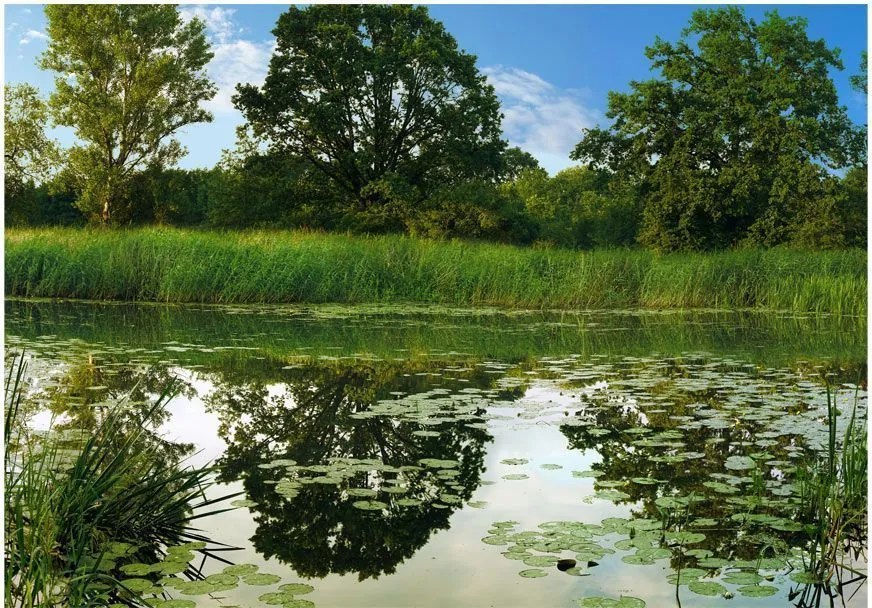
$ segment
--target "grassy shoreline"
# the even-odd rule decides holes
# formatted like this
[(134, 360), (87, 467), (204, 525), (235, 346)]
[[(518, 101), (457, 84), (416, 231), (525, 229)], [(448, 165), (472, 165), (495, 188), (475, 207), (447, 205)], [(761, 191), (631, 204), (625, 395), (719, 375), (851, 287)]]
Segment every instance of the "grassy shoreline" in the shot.
[(479, 243), (433, 241), (393, 235), (368, 237), (285, 231), (220, 232), (159, 228), (104, 230), (53, 228), (6, 230), (5, 287), (8, 296), (135, 301), (220, 303), (363, 303), (415, 303), (545, 309), (639, 308), (751, 308), (854, 315), (866, 315), (866, 252), (861, 250), (815, 252), (781, 249), (659, 255), (641, 250), (606, 250), (582, 252)]

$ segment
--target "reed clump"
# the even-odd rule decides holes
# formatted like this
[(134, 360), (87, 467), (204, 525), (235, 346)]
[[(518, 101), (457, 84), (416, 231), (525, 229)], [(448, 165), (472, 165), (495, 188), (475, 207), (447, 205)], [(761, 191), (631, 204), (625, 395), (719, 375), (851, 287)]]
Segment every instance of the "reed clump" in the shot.
[[(5, 381), (5, 455), (4, 478), (5, 538), (4, 605), (23, 608), (107, 605), (118, 602), (132, 606), (148, 605), (117, 569), (115, 560), (156, 559), (162, 548), (173, 542), (206, 543), (207, 539), (190, 525), (196, 519), (221, 510), (203, 511), (226, 497), (208, 499), (204, 492), (214, 479), (214, 469), (183, 467), (167, 460), (159, 445), (149, 436), (146, 421), (173, 393), (168, 390), (146, 411), (143, 424), (132, 430), (125, 427), (125, 403), (114, 404), (94, 427), (75, 432), (33, 431), (27, 429), (23, 391), (27, 383), (22, 355), (12, 360)], [(185, 565), (185, 573), (195, 578), (197, 571)]]
[(455, 241), (434, 241), (397, 235), (359, 236), (290, 231), (217, 232), (155, 227), (123, 230), (50, 228), (6, 231), (6, 295), (103, 300), (220, 303), (384, 303), (435, 303), (452, 305), (547, 309), (664, 308), (748, 308), (864, 316), (866, 312), (866, 251), (858, 250), (814, 252), (778, 248), (661, 255), (638, 249), (595, 250), (586, 252)]
[(797, 606), (818, 606), (825, 602), (832, 605), (836, 596), (847, 596), (866, 581), (866, 543), (868, 536), (868, 462), (866, 416), (859, 416), (856, 398), (844, 431), (839, 432), (838, 421), (841, 415), (834, 396), (828, 389), (827, 442), (823, 449), (797, 471), (801, 510), (800, 519), (808, 523), (805, 528), (810, 537), (805, 568), (811, 582), (802, 591)]

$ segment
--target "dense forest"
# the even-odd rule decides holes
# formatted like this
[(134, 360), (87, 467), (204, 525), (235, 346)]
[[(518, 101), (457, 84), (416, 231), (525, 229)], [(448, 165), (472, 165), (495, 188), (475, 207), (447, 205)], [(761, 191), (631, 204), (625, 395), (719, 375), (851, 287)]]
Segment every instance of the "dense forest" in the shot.
[[(850, 122), (829, 73), (846, 67), (838, 51), (808, 37), (806, 20), (771, 12), (758, 24), (737, 7), (697, 10), (678, 41), (654, 40), (645, 52), (657, 76), (608, 94), (608, 124), (581, 132), (571, 158), (579, 164), (550, 177), (533, 156), (502, 139), (500, 101), (475, 62), (424, 6), (322, 5), (287, 9), (273, 29), (276, 45), (263, 86), (240, 83), (233, 101), (247, 122), (237, 130), (237, 143), (213, 169), (175, 169), (185, 150), (173, 136), (184, 126), (212, 120), (201, 105), (217, 91), (204, 69), (212, 57), (202, 21), (183, 21), (173, 5), (51, 5), (46, 8), (49, 42), (39, 66), (57, 74), (55, 91), (45, 100), (30, 83), (5, 86), (5, 226), (99, 224), (117, 226), (157, 224), (219, 228), (290, 228), (361, 233), (402, 233), (433, 238), (460, 238), (585, 249), (636, 245), (663, 252), (787, 244), (807, 248), (865, 247), (867, 190), (866, 126)], [(73, 127), (78, 144), (63, 150), (45, 132), (48, 125)], [(866, 94), (866, 55), (851, 82)]]

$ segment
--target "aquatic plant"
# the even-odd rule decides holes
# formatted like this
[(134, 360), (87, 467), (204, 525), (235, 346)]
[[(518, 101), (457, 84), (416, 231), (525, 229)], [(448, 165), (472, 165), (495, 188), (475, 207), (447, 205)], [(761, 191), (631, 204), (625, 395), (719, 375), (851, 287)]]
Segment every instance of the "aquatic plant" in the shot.
[[(194, 520), (226, 509), (210, 508), (227, 497), (208, 498), (204, 492), (212, 482), (213, 468), (182, 468), (175, 462), (166, 462), (153, 442), (148, 441), (144, 425), (138, 430), (121, 432), (125, 403), (116, 403), (94, 429), (36, 432), (30, 431), (24, 421), (25, 362), (23, 354), (12, 359), (5, 382), (5, 594), (5, 605), (19, 607), (82, 606), (122, 599), (132, 605), (143, 605), (141, 594), (154, 585), (143, 586), (118, 578), (117, 561), (147, 557), (172, 562), (172, 572), (195, 574), (188, 562), (189, 548), (204, 549), (208, 540), (192, 527)], [(170, 386), (150, 407), (161, 408), (174, 393)], [(163, 575), (172, 573), (164, 562), (158, 568)]]
[(6, 231), (6, 293), (17, 296), (179, 302), (237, 303), (342, 302), (419, 302), (470, 306), (493, 305), (515, 308), (751, 308), (833, 313), (862, 316), (866, 310), (866, 252), (858, 249), (826, 252), (810, 252), (786, 249), (751, 249), (711, 253), (656, 255), (648, 251), (629, 249), (580, 251), (530, 248), (456, 241), (436, 241), (392, 235), (367, 237), (333, 234), (279, 231), (220, 232), (156, 228), (127, 230), (43, 229)]
[(803, 581), (807, 584), (800, 594), (799, 606), (819, 606), (823, 596), (843, 595), (846, 586), (865, 583), (867, 576), (861, 565), (865, 563), (866, 540), (868, 536), (867, 521), (868, 474), (867, 465), (867, 439), (865, 419), (858, 419), (856, 398), (848, 423), (840, 438), (838, 425), (840, 414), (835, 395), (827, 388), (827, 444), (797, 471), (801, 510), (800, 520), (807, 522), (806, 529), (811, 539), (804, 565), (806, 570)]

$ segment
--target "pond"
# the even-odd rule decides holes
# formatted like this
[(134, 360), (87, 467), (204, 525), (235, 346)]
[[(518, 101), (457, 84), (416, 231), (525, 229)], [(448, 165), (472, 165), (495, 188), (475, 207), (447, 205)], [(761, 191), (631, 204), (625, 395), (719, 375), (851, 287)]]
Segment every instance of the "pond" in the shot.
[[(175, 378), (178, 390), (157, 422), (167, 454), (185, 454), (189, 465), (219, 464), (219, 483), (208, 490), (212, 496), (245, 493), (232, 499), (236, 508), (195, 521), (215, 549), (198, 564), (208, 578), (197, 587), (164, 581), (166, 596), (196, 601), (197, 606), (268, 605), (333, 607), (482, 606), (782, 606), (811, 601), (795, 470), (827, 442), (827, 386), (838, 404), (840, 434), (853, 411), (866, 420), (866, 319), (753, 312), (671, 311), (516, 312), (392, 306), (226, 307), (108, 304), (6, 300), (6, 353), (25, 351), (29, 358), (30, 426), (88, 426), (95, 409), (130, 394), (130, 408), (147, 402)], [(866, 587), (859, 584), (843, 589), (845, 606), (866, 606)]]

